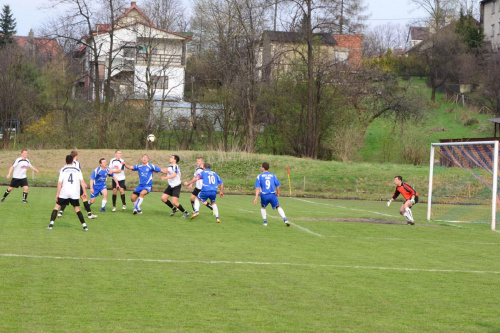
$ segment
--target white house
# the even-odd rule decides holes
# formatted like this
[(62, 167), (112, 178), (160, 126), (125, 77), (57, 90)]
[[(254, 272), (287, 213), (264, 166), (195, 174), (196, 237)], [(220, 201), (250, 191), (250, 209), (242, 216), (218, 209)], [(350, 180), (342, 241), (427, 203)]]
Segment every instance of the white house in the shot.
[(81, 59), (83, 76), (79, 83), (82, 93), (87, 94), (87, 99), (95, 99), (93, 83), (96, 77), (94, 47), (98, 52), (98, 71), (101, 82), (108, 78), (108, 69), (111, 68), (111, 85), (112, 89), (111, 98), (125, 97), (143, 99), (153, 95), (155, 100), (181, 100), (184, 94), (186, 55), (186, 44), (191, 38), (178, 33), (171, 32), (158, 28), (143, 12), (135, 2), (131, 2), (131, 6), (111, 24), (98, 24), (92, 34), (81, 38), (82, 45), (76, 56)]
[(483, 27), (484, 32), (486, 41), (490, 41), (493, 51), (497, 52), (500, 47), (500, 0), (482, 0), (480, 3), (480, 22)]

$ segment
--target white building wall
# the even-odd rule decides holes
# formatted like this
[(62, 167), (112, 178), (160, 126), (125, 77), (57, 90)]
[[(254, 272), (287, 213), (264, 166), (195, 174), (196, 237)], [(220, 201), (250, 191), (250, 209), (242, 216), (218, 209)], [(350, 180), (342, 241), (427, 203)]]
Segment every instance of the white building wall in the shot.
[(494, 1), (484, 2), (483, 25), (485, 37), (486, 40), (491, 42), (492, 47), (494, 51), (500, 50), (500, 0), (492, 0)]

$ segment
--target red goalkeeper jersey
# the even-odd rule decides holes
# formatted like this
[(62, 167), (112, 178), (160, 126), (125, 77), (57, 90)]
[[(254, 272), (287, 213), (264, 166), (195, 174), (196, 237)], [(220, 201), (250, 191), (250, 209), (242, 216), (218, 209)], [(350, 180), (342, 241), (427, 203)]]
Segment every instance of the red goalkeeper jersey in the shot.
[(391, 198), (396, 199), (399, 195), (400, 194), (407, 200), (411, 199), (412, 196), (418, 196), (418, 194), (411, 186), (406, 183), (402, 182), (401, 186), (397, 186), (393, 196), (394, 197)]

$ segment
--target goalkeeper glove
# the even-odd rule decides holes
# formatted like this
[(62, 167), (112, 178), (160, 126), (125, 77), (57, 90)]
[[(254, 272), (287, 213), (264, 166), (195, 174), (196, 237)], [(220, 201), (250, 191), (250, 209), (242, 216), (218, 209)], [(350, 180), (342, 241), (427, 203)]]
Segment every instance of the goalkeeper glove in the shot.
[(389, 199), (387, 203), (387, 207), (389, 207), (392, 201), (392, 200)]
[(413, 206), (415, 203), (415, 199), (413, 196), (410, 200), (410, 204)]

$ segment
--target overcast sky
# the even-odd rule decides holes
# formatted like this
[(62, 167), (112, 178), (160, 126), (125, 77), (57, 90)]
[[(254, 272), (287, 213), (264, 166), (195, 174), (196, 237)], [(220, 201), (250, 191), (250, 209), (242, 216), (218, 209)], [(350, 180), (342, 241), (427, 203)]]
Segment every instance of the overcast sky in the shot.
[[(404, 25), (413, 19), (425, 17), (425, 13), (421, 10), (415, 10), (415, 7), (408, 4), (408, 0), (364, 0), (368, 7), (367, 13), (372, 15), (368, 21), (368, 26), (375, 26), (389, 23)], [(17, 35), (27, 36), (31, 27), (35, 30), (41, 23), (53, 14), (49, 11), (39, 9), (41, 5), (49, 3), (45, 0), (0, 0), (0, 5), (2, 9), (4, 5), (10, 5), (14, 17), (17, 23)], [(140, 8), (142, 2), (141, 0), (135, 0)], [(186, 3), (192, 3), (187, 0)]]

